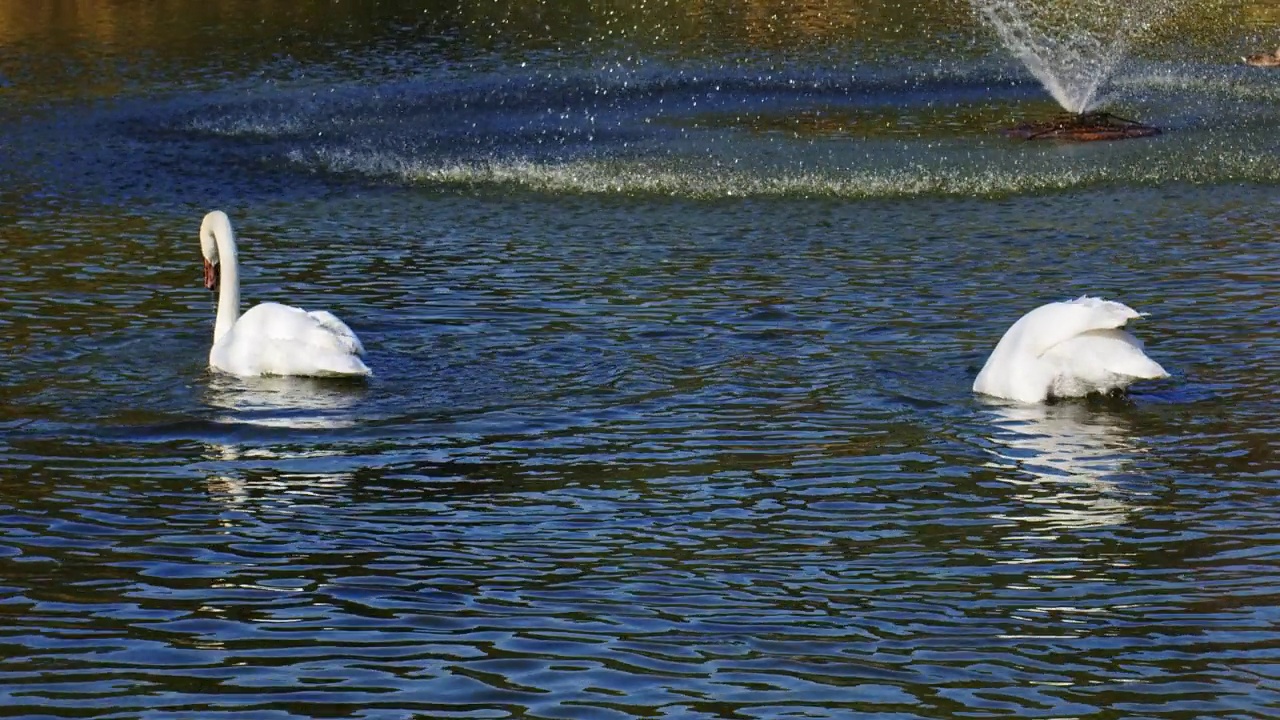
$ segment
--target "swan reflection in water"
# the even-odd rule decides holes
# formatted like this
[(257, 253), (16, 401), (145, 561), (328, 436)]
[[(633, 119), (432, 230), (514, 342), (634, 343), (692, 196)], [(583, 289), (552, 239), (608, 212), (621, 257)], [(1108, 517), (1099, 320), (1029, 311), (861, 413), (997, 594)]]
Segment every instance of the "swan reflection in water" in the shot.
[(239, 505), (257, 493), (264, 493), (278, 500), (292, 496), (301, 503), (319, 493), (330, 494), (348, 484), (352, 476), (346, 452), (319, 437), (299, 437), (298, 431), (322, 431), (354, 427), (358, 421), (354, 411), (367, 392), (365, 384), (298, 377), (263, 377), (241, 378), (219, 374), (210, 377), (205, 402), (221, 411), (213, 421), (232, 430), (226, 441), (206, 442), (205, 457), (223, 467), (206, 477), (210, 494), (220, 501)]
[(995, 419), (989, 451), (996, 457), (985, 466), (1001, 470), (997, 478), (1016, 487), (1015, 499), (1021, 502), (1027, 511), (1000, 516), (1025, 523), (1037, 523), (1046, 529), (1067, 530), (1121, 524), (1142, 507), (1132, 502), (1135, 492), (1117, 487), (1116, 479), (1142, 454), (1128, 433), (1122, 416), (1078, 402), (1053, 404), (990, 405), (987, 410)]
[(270, 376), (242, 378), (214, 373), (210, 377), (205, 399), (209, 405), (229, 412), (214, 419), (218, 423), (244, 424), (266, 428), (303, 429), (334, 429), (351, 427), (356, 424), (354, 409), (366, 395), (368, 389), (363, 382), (299, 377)]

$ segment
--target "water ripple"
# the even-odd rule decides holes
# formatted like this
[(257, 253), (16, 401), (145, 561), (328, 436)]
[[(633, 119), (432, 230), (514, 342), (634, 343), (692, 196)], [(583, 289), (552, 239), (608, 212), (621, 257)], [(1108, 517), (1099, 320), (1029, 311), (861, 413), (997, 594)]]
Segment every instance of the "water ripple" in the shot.
[[(545, 79), (511, 101), (534, 109), (540, 92), (629, 116), (649, 102), (688, 103), (719, 91), (720, 107), (675, 118), (718, 145), (685, 145), (670, 125), (649, 131), (676, 155), (621, 152), (634, 135), (603, 133), (604, 155), (578, 154), (576, 119), (556, 152), (443, 159), (406, 140), (441, 98), (490, 120), (515, 81), (468, 77), (433, 88), (414, 78), (369, 89), (347, 77), (327, 101), (270, 85), (243, 99), (183, 92), (69, 111), (51, 126), (22, 125), (5, 207), (0, 334), (6, 360), (0, 400), (0, 705), (24, 717), (862, 717), (1270, 717), (1280, 705), (1275, 631), (1278, 315), (1272, 146), (1263, 112), (1213, 143), (1189, 98), (1251, 107), (1270, 81), (1195, 65), (1121, 76), (1125, 93), (1173, 87), (1176, 130), (1157, 143), (1075, 150), (987, 144), (959, 114), (937, 137), (894, 134), (851, 142), (840, 132), (784, 138), (789, 113), (813, 99), (858, 106), (878, 92), (910, 116), (927, 93), (966, 98), (994, 75), (930, 76), (914, 91), (799, 68), (730, 85), (722, 77), (657, 80), (586, 97), (585, 77)], [(1173, 377), (1119, 397), (1023, 408), (973, 397), (970, 382), (1002, 331), (1027, 308), (1086, 293), (1118, 298), (1149, 314), (1133, 328)], [(211, 202), (225, 202), (242, 234), (245, 298), (331, 308), (364, 338), (375, 375), (366, 382), (225, 378), (206, 370), (214, 301), (198, 284), (197, 221)], [(57, 173), (55, 140), (91, 128), (106, 143)], [(167, 183), (190, 156), (236, 172)], [(30, 202), (33, 175), (50, 181), (54, 197)], [(1029, 90), (1015, 81), (992, 91), (1012, 103)], [(721, 111), (738, 100), (757, 105), (738, 122)], [(108, 204), (132, 192), (149, 199), (123, 210)], [(752, 169), (726, 162), (737, 152), (762, 162)], [(490, 126), (478, 144), (504, 139)]]

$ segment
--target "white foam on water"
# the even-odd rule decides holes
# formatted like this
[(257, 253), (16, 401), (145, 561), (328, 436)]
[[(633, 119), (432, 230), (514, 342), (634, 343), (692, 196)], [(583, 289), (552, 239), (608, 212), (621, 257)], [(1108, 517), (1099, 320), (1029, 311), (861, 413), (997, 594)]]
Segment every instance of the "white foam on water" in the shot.
[(386, 152), (332, 148), (290, 153), (290, 160), (311, 169), (414, 185), (438, 185), (512, 187), (538, 192), (585, 194), (647, 194), (695, 198), (782, 197), (890, 198), (934, 195), (953, 196), (992, 196), (1063, 190), (1107, 183), (1217, 182), (1227, 177), (1242, 181), (1280, 182), (1280, 166), (1272, 161), (1275, 147), (1255, 147), (1248, 143), (1224, 146), (1213, 144), (1177, 147), (1176, 152), (1088, 153), (1076, 156), (1057, 147), (1009, 152), (1001, 163), (958, 156), (943, 156), (933, 161), (909, 161), (893, 166), (832, 168), (817, 170), (774, 168), (744, 170), (693, 159), (661, 162), (632, 159), (531, 160), (526, 158), (457, 160), (406, 157)]

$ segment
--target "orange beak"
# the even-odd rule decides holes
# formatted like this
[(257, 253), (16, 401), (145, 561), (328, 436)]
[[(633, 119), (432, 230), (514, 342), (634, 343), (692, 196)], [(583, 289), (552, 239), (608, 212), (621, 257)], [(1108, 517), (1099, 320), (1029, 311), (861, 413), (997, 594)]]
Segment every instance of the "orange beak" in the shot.
[(204, 285), (207, 290), (215, 290), (217, 286), (220, 277), (219, 266), (204, 259)]

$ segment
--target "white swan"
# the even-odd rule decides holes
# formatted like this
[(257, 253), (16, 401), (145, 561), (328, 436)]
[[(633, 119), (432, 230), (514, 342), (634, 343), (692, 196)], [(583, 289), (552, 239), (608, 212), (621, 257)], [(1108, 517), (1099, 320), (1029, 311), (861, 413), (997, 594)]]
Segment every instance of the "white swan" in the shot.
[(978, 393), (1029, 403), (1041, 402), (1053, 397), (1074, 397), (1122, 389), (1137, 380), (1169, 377), (1163, 368), (1144, 354), (1142, 341), (1120, 329), (1128, 320), (1141, 317), (1140, 313), (1121, 303), (1083, 296), (1075, 300), (1045, 304), (1027, 313), (1006, 331), (975, 380), (973, 390)]
[(242, 377), (270, 375), (319, 376), (367, 376), (372, 373), (360, 357), (365, 352), (361, 342), (348, 326), (327, 311), (308, 311), (276, 303), (262, 303), (239, 315), (240, 294), (236, 240), (228, 217), (223, 211), (212, 211), (204, 217), (200, 231), (201, 248), (204, 259), (204, 284), (207, 289), (218, 289), (219, 299), (209, 363), (211, 368)]

